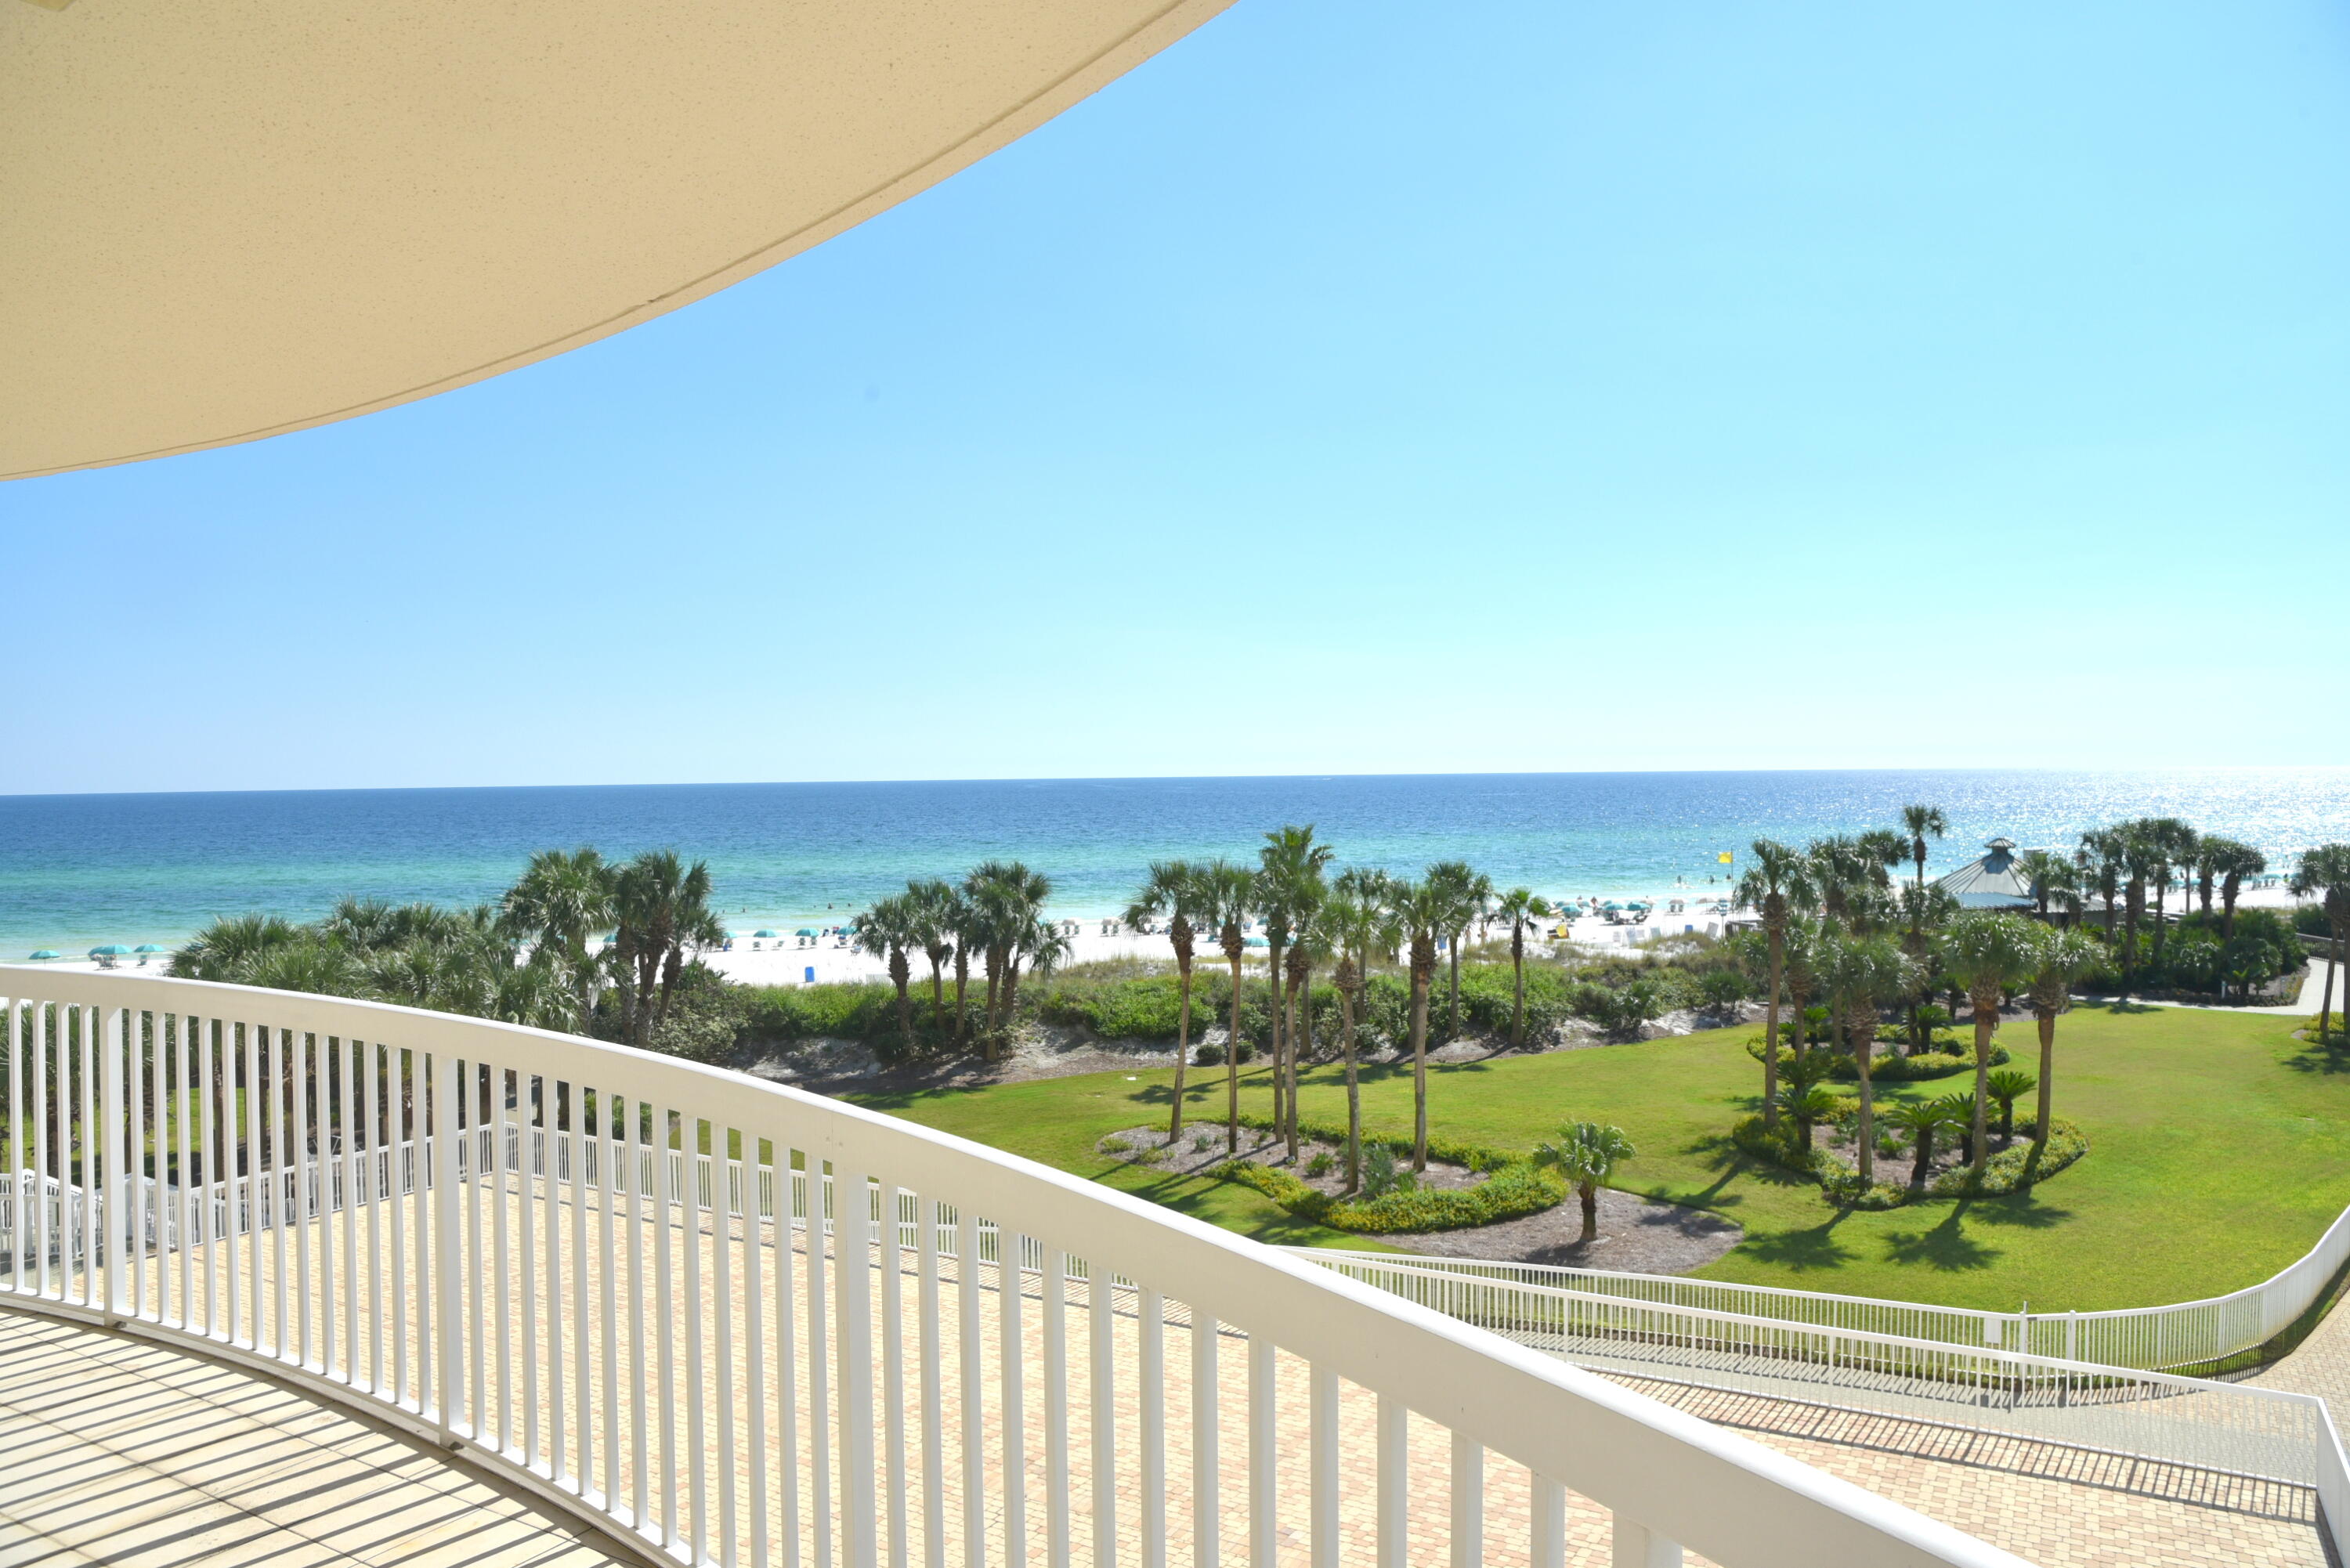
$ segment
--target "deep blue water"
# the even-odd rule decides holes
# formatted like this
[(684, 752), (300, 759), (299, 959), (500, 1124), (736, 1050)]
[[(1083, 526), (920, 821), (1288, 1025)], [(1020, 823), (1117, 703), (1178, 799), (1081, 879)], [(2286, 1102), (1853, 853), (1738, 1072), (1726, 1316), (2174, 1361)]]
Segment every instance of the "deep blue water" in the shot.
[(956, 875), (982, 857), (1017, 857), (1053, 876), (1060, 909), (1077, 916), (1120, 907), (1151, 857), (1253, 854), (1262, 831), (1286, 822), (1312, 822), (1345, 862), (1413, 870), (1433, 858), (1466, 857), (1504, 887), (1521, 882), (1550, 894), (1661, 891), (1681, 877), (1699, 886), (1722, 869), (1715, 857), (1764, 835), (1793, 840), (1888, 823), (1905, 801), (1939, 803), (1953, 820), (1935, 866), (1957, 865), (1999, 833), (2026, 844), (2069, 844), (2082, 828), (2143, 814), (2174, 815), (2262, 846), (2275, 858), (2350, 834), (2350, 769), (2242, 769), (2118, 773), (1954, 772), (1606, 774), (702, 785), (31, 796), (0, 796), (0, 960), (45, 945), (71, 953), (102, 941), (172, 943), (214, 916), (259, 909), (307, 919), (347, 894), (467, 903), (495, 896), (535, 848), (590, 843), (614, 857), (664, 845), (709, 860), (729, 923), (743, 929), (853, 909), (919, 875)]

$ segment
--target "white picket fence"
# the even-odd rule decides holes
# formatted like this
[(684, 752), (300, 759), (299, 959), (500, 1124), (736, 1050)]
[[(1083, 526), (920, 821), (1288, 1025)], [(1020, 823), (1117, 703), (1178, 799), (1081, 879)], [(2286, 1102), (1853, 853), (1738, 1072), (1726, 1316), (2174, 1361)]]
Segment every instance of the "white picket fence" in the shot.
[[(12, 1189), (0, 1306), (106, 1324), (260, 1368), (377, 1414), (653, 1553), (691, 1564), (1068, 1564), (1220, 1567), (1228, 1532), (1257, 1565), (1300, 1541), (1314, 1568), (1350, 1560), (1403, 1568), (1439, 1529), (1458, 1568), (1484, 1560), (1489, 1465), (1523, 1467), (1522, 1552), (1535, 1568), (1560, 1568), (1569, 1552), (1569, 1490), (1605, 1510), (1617, 1562), (1677, 1564), (1684, 1545), (1731, 1568), (2021, 1568), (2011, 1554), (1524, 1345), (1127, 1195), (899, 1120), (743, 1077), (573, 1037), (406, 1009), (157, 978), (0, 969), (11, 1142)], [(1443, 1479), (1441, 1521), (1414, 1515), (1431, 1472)], [(832, 1236), (805, 1229), (812, 1174)]]
[[(1429, 1257), (1417, 1260), (1419, 1266), (1461, 1276), (1572, 1291), (1664, 1305), (1797, 1323), (1830, 1329), (2006, 1350), (2105, 1366), (2157, 1371), (2210, 1366), (2260, 1346), (2277, 1336), (2319, 1302), (2331, 1281), (2350, 1262), (2350, 1210), (2344, 1210), (2306, 1254), (2267, 1280), (2224, 1295), (2179, 1303), (2087, 1312), (2002, 1313), (1731, 1282), (1536, 1264)], [(1395, 1254), (1293, 1249), (1302, 1254), (1393, 1262)]]

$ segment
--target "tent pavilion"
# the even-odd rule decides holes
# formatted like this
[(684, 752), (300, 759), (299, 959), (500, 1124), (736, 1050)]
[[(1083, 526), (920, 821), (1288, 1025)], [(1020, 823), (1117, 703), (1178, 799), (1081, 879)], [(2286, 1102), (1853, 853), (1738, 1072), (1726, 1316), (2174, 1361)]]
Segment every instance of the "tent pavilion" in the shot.
[(2020, 867), (2013, 840), (2002, 836), (1987, 840), (1985, 855), (1935, 880), (1935, 886), (1952, 895), (1963, 909), (2032, 909), (2036, 903), (2032, 881)]

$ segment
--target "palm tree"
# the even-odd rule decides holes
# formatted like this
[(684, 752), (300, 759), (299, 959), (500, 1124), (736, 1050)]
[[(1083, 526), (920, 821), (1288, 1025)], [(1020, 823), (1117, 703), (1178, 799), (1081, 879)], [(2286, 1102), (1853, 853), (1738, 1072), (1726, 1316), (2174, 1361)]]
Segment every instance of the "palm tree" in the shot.
[(1286, 1152), (1293, 1164), (1299, 1158), (1298, 1076), (1303, 1057), (1313, 1050), (1311, 1007), (1311, 978), (1314, 969), (1331, 954), (1329, 937), (1319, 917), (1323, 905), (1318, 902), (1295, 930), (1285, 962), (1287, 998), (1284, 1007), (1290, 1016), (1289, 1044), (1285, 1058)]
[(1773, 840), (1758, 838), (1751, 846), (1752, 864), (1737, 887), (1733, 904), (1759, 911), (1767, 940), (1769, 973), (1766, 995), (1766, 1028), (1764, 1061), (1763, 1118), (1766, 1128), (1776, 1127), (1780, 1006), (1784, 982), (1786, 950), (1791, 906), (1809, 898), (1811, 888), (1808, 862), (1793, 849)]
[(1966, 1114), (1962, 1096), (1946, 1096), (1933, 1100), (1897, 1101), (1887, 1108), (1883, 1116), (1886, 1124), (1907, 1135), (1913, 1141), (1915, 1155), (1910, 1181), (1912, 1188), (1924, 1186), (1932, 1158), (1934, 1137), (1943, 1127), (1959, 1123)]
[(1040, 977), (1048, 976), (1068, 960), (1074, 949), (1070, 939), (1059, 922), (1032, 912), (1014, 934), (1006, 954), (1003, 1009), (1004, 1023), (1008, 1027), (1015, 1014), (1018, 989), (1024, 964)]
[(941, 1034), (943, 1008), (942, 967), (956, 952), (955, 933), (956, 896), (953, 888), (941, 878), (909, 880), (905, 896), (913, 926), (910, 935), (927, 957), (931, 971), (932, 1005), (930, 1016), (934, 1036)]
[(725, 940), (724, 929), (708, 904), (712, 882), (705, 861), (684, 865), (673, 850), (647, 851), (617, 870), (613, 898), (618, 940), (610, 953), (620, 976), (624, 1025), (630, 1044), (642, 1046), (664, 1018), (687, 952), (718, 945)]
[(2145, 818), (2139, 826), (2147, 851), (2155, 897), (2154, 950), (2158, 961), (2165, 947), (2166, 934), (2165, 904), (2172, 870), (2192, 867), (2199, 854), (2199, 836), (2190, 825), (2177, 817)]
[(1361, 1177), (1361, 1123), (1357, 1074), (1357, 1021), (1363, 1008), (1371, 955), (1390, 950), (1398, 937), (1386, 901), (1386, 873), (1375, 870), (1352, 869), (1338, 876), (1317, 919), (1338, 959), (1336, 980), (1339, 999), (1347, 1104), (1346, 1192), (1358, 1191)]
[(2031, 996), (2037, 1023), (2040, 1053), (2037, 1114), (2033, 1142), (2035, 1165), (2049, 1138), (2054, 1080), (2054, 1054), (2057, 1016), (2071, 1006), (2071, 987), (2083, 976), (2106, 960), (2106, 950), (2095, 939), (2077, 929), (2048, 933), (2039, 947), (2037, 968), (2030, 981)]
[(1428, 1107), (1427, 1050), (1429, 1002), (1434, 971), (1437, 938), (1459, 905), (1456, 892), (1429, 876), (1417, 882), (1392, 878), (1385, 888), (1386, 903), (1397, 931), (1409, 943), (1410, 1043), (1414, 1069), (1415, 1118), (1413, 1171), (1423, 1172), (1427, 1163)]
[(2117, 829), (2094, 829), (2081, 835), (2081, 855), (2095, 864), (2085, 864), (2082, 868), (2085, 887), (2094, 888), (2104, 903), (2104, 933), (2109, 945), (2115, 935), (2116, 903), (2119, 894), (2119, 882), (2128, 858), (2126, 836)]
[(910, 950), (921, 944), (920, 914), (913, 898), (908, 894), (881, 898), (853, 919), (853, 944), (858, 950), (885, 959), (895, 991), (901, 1037), (910, 1048), (913, 1039), (910, 994)]
[(1530, 922), (1552, 918), (1555, 910), (1545, 899), (1521, 886), (1502, 896), (1495, 907), (1496, 917), (1510, 921), (1513, 978), (1513, 1003), (1510, 1039), (1513, 1049), (1523, 1046), (1524, 988), (1523, 969), (1525, 929)]
[(1538, 1144), (1533, 1158), (1537, 1166), (1558, 1169), (1578, 1192), (1582, 1213), (1581, 1243), (1588, 1244), (1597, 1234), (1597, 1189), (1607, 1182), (1617, 1166), (1636, 1157), (1638, 1152), (1622, 1128), (1583, 1121), (1561, 1129), (1559, 1141)]
[[(2334, 976), (2343, 970), (2345, 949), (2350, 949), (2350, 844), (2333, 843), (2304, 852), (2289, 888), (2296, 898), (2321, 898), (2334, 936), (2334, 952), (2323, 994), (2319, 1035), (2321, 1043), (2330, 1040)], [(2345, 993), (2345, 1013), (2350, 1015), (2350, 992)]]
[(166, 971), (172, 977), (225, 981), (268, 950), (303, 940), (302, 929), (278, 916), (255, 913), (215, 919), (172, 954)]
[(1821, 967), (1831, 1005), (1844, 1021), (1858, 1078), (1857, 1168), (1864, 1184), (1874, 1180), (1874, 1106), (1871, 1072), (1877, 1014), (1881, 1005), (1909, 994), (1916, 985), (1918, 966), (1892, 940), (1882, 936), (1830, 938)]
[(1231, 1013), (1225, 1060), (1227, 1084), (1227, 1153), (1237, 1153), (1237, 1070), (1242, 1041), (1242, 967), (1245, 948), (1243, 925), (1254, 907), (1258, 883), (1252, 872), (1220, 857), (1198, 868), (1197, 888), (1200, 912), (1204, 922), (1215, 929), (1231, 971)]
[(1447, 1031), (1447, 1040), (1458, 1038), (1461, 950), (1468, 929), (1484, 916), (1494, 894), (1491, 879), (1461, 861), (1445, 861), (1428, 867), (1424, 880), (1430, 886), (1440, 889), (1445, 900), (1444, 915), (1436, 930), (1448, 940), (1450, 973)]
[(1165, 919), (1179, 971), (1179, 1035), (1169, 1141), (1170, 1146), (1180, 1137), (1185, 1106), (1185, 1079), (1188, 1064), (1197, 919), (1201, 915), (1197, 870), (1186, 860), (1151, 862), (1146, 882), (1121, 917), (1128, 929), (1139, 930), (1158, 920)]
[(1925, 883), (1925, 871), (1929, 838), (1939, 840), (1948, 834), (1950, 824), (1945, 812), (1939, 805), (1912, 804), (1902, 807), (1900, 813), (1902, 831), (1907, 836), (1908, 857), (1915, 865), (1914, 886), (1922, 888)]
[(591, 934), (613, 919), (616, 870), (590, 846), (574, 851), (546, 850), (534, 854), (520, 878), (503, 896), (498, 923), (502, 936), (529, 941), (536, 953), (561, 964), (570, 977), (583, 1020), (594, 1010), (596, 971), (588, 949)]
[(961, 888), (951, 888), (941, 917), (953, 945), (952, 956), (956, 1002), (953, 1039), (960, 1045), (969, 1032), (966, 996), (971, 956), (974, 951), (984, 953), (990, 925), (990, 914)]
[(2016, 857), (2016, 867), (2028, 880), (2033, 891), (2035, 916), (2044, 921), (2050, 916), (2052, 901), (2076, 885), (2077, 874), (2072, 862), (2060, 854), (2047, 849), (2034, 848), (2025, 850)]
[(1275, 1125), (1295, 1143), (1294, 1111), (1286, 1097), (1294, 1078), (1294, 1068), (1284, 1065), (1290, 1043), (1284, 991), (1285, 952), (1295, 932), (1308, 918), (1322, 895), (1322, 877), (1334, 852), (1327, 846), (1315, 844), (1313, 826), (1286, 825), (1264, 835), (1266, 842), (1261, 849), (1257, 909), (1263, 918), (1268, 958), (1269, 1012), (1274, 1076)]
[(2215, 872), (2220, 879), (2221, 932), (2223, 940), (2232, 938), (2237, 904), (2244, 878), (2263, 874), (2268, 869), (2265, 857), (2255, 847), (2233, 839), (2214, 836), (2202, 840), (2206, 859), (2207, 893), (2203, 904), (2208, 914), (2210, 903), (2208, 877)]
[(974, 868), (965, 878), (963, 892), (972, 908), (983, 961), (986, 989), (986, 1034), (983, 1044), (985, 1060), (996, 1060), (1003, 1029), (1009, 1023), (1007, 1003), (1017, 983), (1011, 976), (1017, 947), (1030, 933), (1050, 893), (1050, 879), (1018, 862), (988, 861)]
[(1987, 1135), (1988, 1077), (1991, 1043), (2004, 993), (2026, 982), (2040, 971), (2043, 931), (2024, 917), (2008, 911), (1971, 911), (1954, 919), (1944, 938), (1942, 965), (1967, 990), (1973, 1006), (1976, 1065), (1971, 1125), (1970, 1166), (1979, 1178), (1988, 1158)]

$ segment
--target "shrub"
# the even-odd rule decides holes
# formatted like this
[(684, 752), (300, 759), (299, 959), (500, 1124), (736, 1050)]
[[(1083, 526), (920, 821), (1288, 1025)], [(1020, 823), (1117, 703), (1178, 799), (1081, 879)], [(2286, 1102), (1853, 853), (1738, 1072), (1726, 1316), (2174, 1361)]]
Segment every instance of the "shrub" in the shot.
[(1202, 1131), (1195, 1136), (1192, 1146), (1194, 1152), (1204, 1153), (1211, 1147), (1213, 1140), (1212, 1135)]
[[(1908, 1057), (1891, 1052), (1872, 1057), (1871, 1077), (1879, 1084), (1929, 1081), (1972, 1071), (1973, 1060), (1970, 1047), (1953, 1050), (1929, 1052)], [(1857, 1082), (1857, 1069), (1848, 1054), (1813, 1051), (1812, 1058), (1825, 1057), (1825, 1071), (1815, 1075), (1844, 1082)], [(1989, 1062), (1995, 1068), (2012, 1060), (2006, 1047), (1994, 1043)], [(1794, 1055), (1791, 1049), (1781, 1048), (1781, 1074), (1787, 1076), (1794, 1072)], [(1747, 1053), (1759, 1064), (1762, 1057), (1763, 1043), (1760, 1036), (1747, 1041)]]
[(1416, 1179), (1411, 1171), (1399, 1168), (1395, 1150), (1383, 1142), (1372, 1145), (1367, 1154), (1364, 1164), (1363, 1194), (1367, 1199), (1377, 1199), (1395, 1191), (1409, 1191), (1416, 1184)]
[(1416, 1232), (1471, 1228), (1539, 1212), (1565, 1199), (1564, 1182), (1525, 1162), (1506, 1165), (1471, 1187), (1458, 1189), (1420, 1187), (1393, 1189), (1375, 1198), (1368, 1195), (1355, 1200), (1335, 1199), (1289, 1175), (1250, 1161), (1227, 1161), (1211, 1174), (1253, 1187), (1291, 1212), (1337, 1230), (1358, 1234)]
[(1318, 1150), (1308, 1160), (1305, 1167), (1305, 1173), (1308, 1178), (1319, 1179), (1327, 1177), (1336, 1168), (1336, 1158), (1328, 1150)]
[(1743, 1151), (1818, 1181), (1826, 1199), (1839, 1208), (1887, 1210), (1918, 1199), (2007, 1195), (2059, 1174), (2088, 1151), (2087, 1140), (2076, 1125), (2063, 1117), (2052, 1118), (2049, 1148), (2036, 1171), (2028, 1169), (2033, 1153), (2029, 1124), (2020, 1129), (2016, 1142), (1989, 1158), (1981, 1182), (1973, 1181), (1970, 1167), (1954, 1168), (1935, 1178), (1921, 1196), (1907, 1186), (1881, 1181), (1862, 1185), (1856, 1168), (1846, 1159), (1825, 1148), (1802, 1149), (1792, 1128), (1764, 1129), (1760, 1116), (1749, 1116), (1732, 1127), (1731, 1142)]
[[(1194, 1052), (1194, 1064), (1202, 1066), (1222, 1065), (1225, 1061), (1225, 1050), (1222, 1044), (1201, 1044)], [(1254, 1059), (1257, 1054), (1257, 1048), (1252, 1041), (1244, 1038), (1238, 1044), (1237, 1063), (1244, 1064)]]
[(1133, 1146), (1126, 1137), (1113, 1136), (1102, 1139), (1097, 1147), (1102, 1152), (1113, 1154), (1123, 1154), (1130, 1151)]

